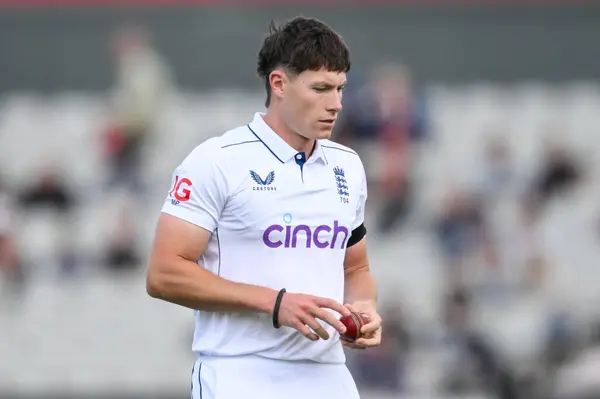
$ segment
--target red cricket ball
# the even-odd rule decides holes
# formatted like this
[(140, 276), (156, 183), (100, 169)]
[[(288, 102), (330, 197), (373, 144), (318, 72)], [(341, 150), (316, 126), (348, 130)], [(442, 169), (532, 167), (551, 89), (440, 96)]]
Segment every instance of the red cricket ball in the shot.
[(346, 327), (347, 331), (343, 334), (341, 334), (341, 339), (351, 342), (353, 342), (357, 339), (362, 335), (360, 331), (363, 326), (368, 323), (366, 317), (356, 312), (352, 312), (351, 315), (341, 317), (340, 320)]

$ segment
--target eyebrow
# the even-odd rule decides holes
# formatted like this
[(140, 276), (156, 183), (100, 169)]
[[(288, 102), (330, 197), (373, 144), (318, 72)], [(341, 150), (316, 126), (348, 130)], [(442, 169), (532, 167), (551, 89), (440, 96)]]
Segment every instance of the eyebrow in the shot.
[(345, 81), (340, 84), (335, 84), (324, 81), (319, 81), (314, 83), (313, 82), (313, 86), (320, 86), (337, 87), (341, 87), (346, 85), (347, 83), (347, 81)]

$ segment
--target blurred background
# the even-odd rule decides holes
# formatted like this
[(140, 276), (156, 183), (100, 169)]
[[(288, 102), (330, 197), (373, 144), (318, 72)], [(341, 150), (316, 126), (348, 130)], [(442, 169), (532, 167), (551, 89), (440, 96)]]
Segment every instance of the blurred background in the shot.
[(348, 355), (348, 362), (364, 398), (600, 398), (600, 311), (595, 305), (600, 296), (600, 177), (600, 50), (600, 6), (591, 1), (411, 0), (238, 1), (130, 0), (117, 1), (51, 0), (0, 0), (0, 398), (189, 397), (193, 312), (149, 298), (145, 291), (145, 266), (156, 221), (175, 166), (200, 142), (251, 120), (254, 112), (263, 109), (263, 84), (255, 77), (256, 55), (271, 19), (282, 21), (300, 14), (319, 17), (341, 33), (352, 50), (353, 66), (335, 139), (356, 149), (366, 165), (370, 190), (367, 219), (371, 262), (381, 290), (380, 310), (385, 320), (382, 347)]

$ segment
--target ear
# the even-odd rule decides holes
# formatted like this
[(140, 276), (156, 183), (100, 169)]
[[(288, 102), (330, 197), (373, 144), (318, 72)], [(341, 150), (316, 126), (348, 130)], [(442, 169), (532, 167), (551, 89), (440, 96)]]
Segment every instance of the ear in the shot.
[(272, 93), (273, 96), (279, 98), (283, 97), (284, 87), (288, 80), (287, 76), (283, 70), (279, 69), (274, 69), (269, 76), (269, 80)]

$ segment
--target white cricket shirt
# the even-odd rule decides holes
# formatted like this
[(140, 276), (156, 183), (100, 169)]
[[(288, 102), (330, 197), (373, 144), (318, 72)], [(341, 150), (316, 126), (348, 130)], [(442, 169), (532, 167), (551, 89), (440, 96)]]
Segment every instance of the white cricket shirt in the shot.
[[(330, 140), (318, 140), (310, 159), (290, 147), (264, 122), (262, 114), (258, 113), (249, 125), (233, 129), (218, 137), (211, 138), (194, 149), (174, 172), (172, 188), (161, 211), (197, 225), (213, 233), (206, 250), (198, 264), (223, 278), (237, 282), (331, 298), (343, 304), (344, 292), (344, 275), (343, 264), (347, 242), (353, 229), (363, 223), (367, 191), (363, 164), (355, 152)], [(287, 327), (274, 329), (270, 315), (196, 311), (193, 350), (198, 356), (235, 356), (251, 354), (273, 359), (292, 360), (309, 360), (325, 363), (344, 363), (345, 358), (337, 332), (328, 325), (329, 340), (310, 341), (295, 330)]]

